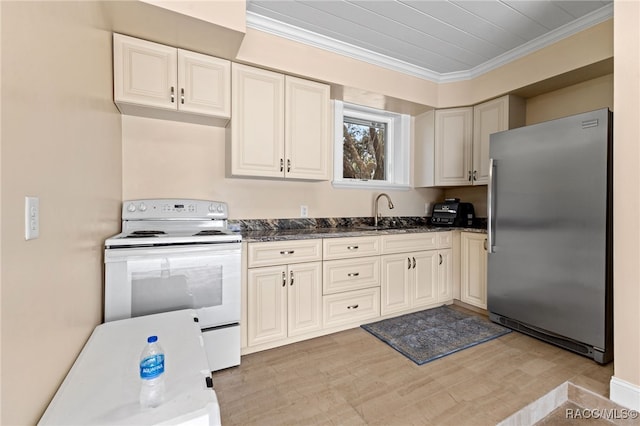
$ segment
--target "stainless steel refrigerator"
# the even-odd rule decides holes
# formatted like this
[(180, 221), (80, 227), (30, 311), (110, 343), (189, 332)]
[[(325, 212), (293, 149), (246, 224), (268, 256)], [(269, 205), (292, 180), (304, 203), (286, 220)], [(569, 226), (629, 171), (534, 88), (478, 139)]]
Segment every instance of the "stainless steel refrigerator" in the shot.
[(488, 187), (488, 261), (487, 301), (490, 320), (594, 359), (601, 364), (613, 360), (612, 318), (612, 114), (607, 108), (494, 134), (490, 138), (490, 181)]

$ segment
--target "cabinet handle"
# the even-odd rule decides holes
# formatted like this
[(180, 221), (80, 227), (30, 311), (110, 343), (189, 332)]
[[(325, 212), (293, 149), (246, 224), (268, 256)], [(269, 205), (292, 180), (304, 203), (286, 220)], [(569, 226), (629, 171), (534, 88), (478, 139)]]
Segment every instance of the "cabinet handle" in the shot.
[(411, 269), (411, 259), (409, 258), (407, 258), (408, 262), (408, 269)]
[(184, 104), (184, 88), (181, 88), (181, 104)]
[(476, 181), (477, 181), (477, 172), (475, 169), (473, 172), (473, 180)]
[(470, 169), (468, 172), (468, 181), (471, 182), (472, 180), (472, 172)]
[(287, 159), (287, 172), (290, 172), (291, 168), (291, 160), (289, 159)]
[(286, 274), (283, 270), (282, 275), (282, 287), (285, 287), (286, 285)]
[(280, 162), (280, 172), (283, 172), (284, 170), (284, 161), (281, 157)]
[(290, 271), (290, 286), (293, 286), (294, 282), (294, 272), (292, 271)]
[(441, 266), (443, 262), (443, 258), (441, 254), (439, 254), (439, 263)]
[(175, 89), (172, 85), (170, 91), (171, 97), (170, 95), (171, 103), (173, 103), (175, 102)]
[(416, 266), (416, 262), (415, 257), (412, 257), (413, 265), (412, 263), (412, 267), (414, 270)]
[(487, 239), (485, 238), (483, 242), (483, 247), (486, 252), (487, 250)]
[(351, 305), (347, 306), (347, 309), (357, 309), (359, 306), (359, 304), (354, 304), (356, 305)]
[(348, 246), (347, 249), (350, 250), (356, 250), (360, 247), (358, 246)]
[(283, 255), (288, 255), (293, 254), (296, 252), (293, 250), (289, 251), (280, 251), (280, 254)]
[(350, 277), (355, 277), (359, 276), (359, 272), (355, 272), (357, 273), (348, 273), (347, 276)]

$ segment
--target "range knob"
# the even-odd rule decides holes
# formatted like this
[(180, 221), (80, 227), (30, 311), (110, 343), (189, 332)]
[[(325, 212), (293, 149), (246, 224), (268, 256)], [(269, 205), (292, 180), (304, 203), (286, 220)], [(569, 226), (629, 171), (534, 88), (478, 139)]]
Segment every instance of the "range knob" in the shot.
[(139, 207), (138, 207), (141, 212), (143, 212), (147, 210), (147, 208), (146, 204), (142, 203), (140, 203)]
[(221, 213), (225, 210), (224, 209), (223, 205), (218, 205), (217, 210), (217, 211)]
[(214, 212), (216, 211), (216, 205), (214, 204), (210, 204), (209, 209), (209, 211), (213, 213)]
[(135, 212), (136, 210), (136, 206), (133, 204), (129, 204), (127, 208), (127, 211), (131, 212)]

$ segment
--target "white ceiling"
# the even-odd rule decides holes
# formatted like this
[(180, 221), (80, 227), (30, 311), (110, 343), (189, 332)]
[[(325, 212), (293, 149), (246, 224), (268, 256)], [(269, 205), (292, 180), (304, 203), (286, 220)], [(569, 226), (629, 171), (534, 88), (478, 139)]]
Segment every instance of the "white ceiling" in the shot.
[(247, 0), (247, 26), (409, 74), (439, 82), (460, 80), (474, 77), (570, 35), (613, 17), (613, 0), (566, 1), (546, 0), (465, 0), (459, 1), (425, 0)]

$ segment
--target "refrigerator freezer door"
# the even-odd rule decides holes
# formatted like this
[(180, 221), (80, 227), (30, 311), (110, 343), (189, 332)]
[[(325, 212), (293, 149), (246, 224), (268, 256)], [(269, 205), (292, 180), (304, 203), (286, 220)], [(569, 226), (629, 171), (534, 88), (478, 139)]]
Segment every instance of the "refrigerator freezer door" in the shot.
[(607, 255), (609, 110), (605, 109), (491, 135), (490, 154), (494, 164), (491, 197), (492, 252), (488, 258), (488, 307), (489, 311), (568, 338), (600, 348), (606, 348)]

